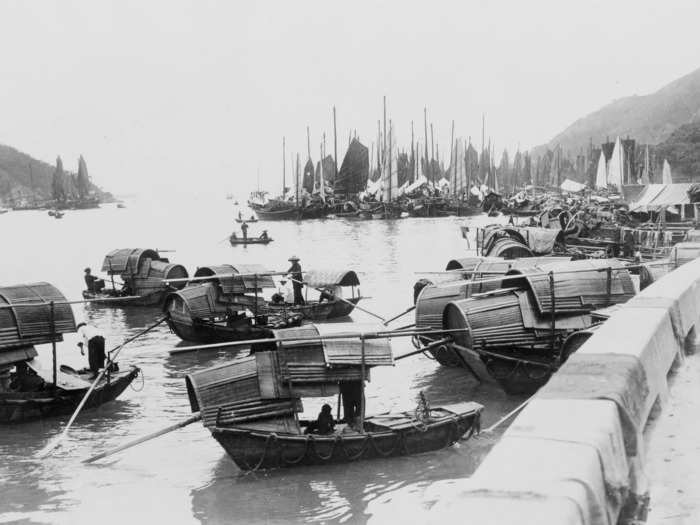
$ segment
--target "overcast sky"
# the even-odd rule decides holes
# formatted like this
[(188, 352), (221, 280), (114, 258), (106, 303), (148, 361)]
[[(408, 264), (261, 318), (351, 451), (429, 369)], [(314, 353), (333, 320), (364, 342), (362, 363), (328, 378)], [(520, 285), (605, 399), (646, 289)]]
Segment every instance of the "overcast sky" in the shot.
[(423, 107), (427, 106), (444, 157), (448, 156), (451, 119), (456, 121), (456, 134), (480, 141), (482, 111), (487, 115), (487, 135), (492, 137), (498, 150), (530, 147), (546, 141), (576, 119), (621, 96), (648, 93), (700, 66), (697, 24), (700, 19), (700, 2), (616, 1), (409, 2), (191, 1), (40, 2), (0, 0), (0, 141), (52, 163), (59, 153), (67, 168), (76, 170), (78, 154), (83, 154), (95, 183), (117, 192), (176, 189), (181, 192), (235, 192), (242, 197), (256, 184), (257, 171), (268, 190), (281, 187), (282, 136), (287, 136), (288, 152), (306, 152), (306, 124), (311, 126), (312, 156), (317, 159), (322, 131), (327, 133), (327, 151), (332, 153), (332, 105), (337, 106), (339, 154), (342, 160), (349, 130), (354, 128), (367, 146), (375, 136), (384, 94), (401, 143), (410, 143), (410, 120), (422, 131)]

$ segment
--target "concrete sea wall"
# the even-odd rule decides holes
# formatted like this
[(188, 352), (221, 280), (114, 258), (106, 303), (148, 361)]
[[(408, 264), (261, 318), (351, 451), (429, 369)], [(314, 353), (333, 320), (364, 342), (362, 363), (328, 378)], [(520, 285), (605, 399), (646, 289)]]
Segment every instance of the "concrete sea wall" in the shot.
[(615, 525), (621, 517), (633, 517), (643, 505), (648, 494), (644, 453), (643, 431), (653, 409), (662, 409), (668, 397), (667, 377), (674, 364), (684, 359), (685, 352), (700, 349), (700, 258), (680, 267), (641, 292), (617, 311), (561, 368), (514, 421), (471, 478), (454, 487), (455, 491), (435, 504), (421, 521), (442, 524), (448, 522), (498, 524)]

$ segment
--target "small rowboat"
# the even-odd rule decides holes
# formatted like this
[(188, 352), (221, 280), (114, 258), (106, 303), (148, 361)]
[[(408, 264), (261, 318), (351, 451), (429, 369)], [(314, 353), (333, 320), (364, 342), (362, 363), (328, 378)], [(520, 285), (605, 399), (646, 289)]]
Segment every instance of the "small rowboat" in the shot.
[(268, 237), (269, 238), (249, 238), (245, 239), (241, 237), (230, 237), (229, 239), (231, 246), (240, 245), (257, 244), (261, 244), (266, 245), (273, 241), (273, 239)]
[(169, 289), (159, 290), (139, 296), (133, 296), (125, 297), (120, 300), (114, 300), (123, 297), (119, 292), (114, 293), (106, 292), (95, 293), (83, 290), (82, 295), (85, 300), (89, 300), (93, 304), (103, 306), (117, 307), (148, 306), (158, 306), (164, 303), (165, 297), (172, 291)]
[(260, 429), (216, 426), (210, 429), (213, 436), (237, 465), (244, 471), (299, 466), (334, 464), (369, 459), (394, 457), (433, 451), (448, 447), (462, 439), (467, 439), (479, 431), (482, 406), (470, 401), (456, 406), (431, 409), (427, 420), (420, 420), (413, 413), (407, 412), (365, 418), (364, 432), (336, 433), (327, 435), (287, 433)]
[[(38, 391), (30, 392), (0, 392), (0, 423), (19, 423), (31, 420), (70, 414), (74, 411), (88, 390), (92, 382), (90, 372), (78, 372), (66, 366), (62, 366), (58, 376), (58, 388), (50, 383), (49, 372), (43, 372), (39, 374), (47, 380), (44, 388)], [(94, 408), (117, 398), (133, 381), (139, 375), (140, 369), (131, 365), (127, 370), (105, 374), (88, 398), (84, 408)]]
[(258, 219), (253, 217), (252, 217), (248, 219), (246, 219), (236, 218), (235, 221), (236, 223), (240, 223), (239, 224), (244, 222), (249, 223), (254, 223), (258, 222)]

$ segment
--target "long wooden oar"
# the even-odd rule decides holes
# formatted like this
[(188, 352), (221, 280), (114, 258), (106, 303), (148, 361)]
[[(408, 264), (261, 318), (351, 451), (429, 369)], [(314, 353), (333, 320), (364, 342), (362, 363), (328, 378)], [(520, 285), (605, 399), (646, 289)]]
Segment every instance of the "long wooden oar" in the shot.
[(68, 423), (62, 433), (48, 443), (37, 455), (40, 459), (47, 456), (56, 448), (60, 445), (67, 435), (69, 430), (91, 394), (106, 372), (117, 357), (122, 348), (129, 343), (152, 330), (165, 321), (168, 317), (163, 317), (137, 334), (126, 340), (116, 347), (109, 351), (107, 362), (104, 367), (87, 391), (72, 415)]
[(524, 408), (535, 398), (537, 394), (533, 394), (532, 396), (527, 399), (510, 412), (501, 418), (495, 423), (486, 429), (481, 431), (481, 433), (488, 433), (492, 432), (499, 426)]
[(414, 305), (403, 312), (395, 316), (384, 322), (385, 327), (386, 326), (392, 322), (415, 310), (416, 306)]
[(140, 437), (127, 442), (114, 448), (82, 460), (82, 463), (91, 463), (135, 446), (178, 429), (182, 428), (195, 422), (201, 420), (201, 416), (200, 412), (195, 412), (191, 417), (179, 422), (161, 429), (157, 431)]
[[(355, 308), (368, 314), (380, 320), (386, 324), (385, 318), (375, 313), (361, 307), (342, 297), (338, 296), (327, 290), (321, 289), (322, 288), (310, 287), (319, 292), (324, 292), (330, 295), (334, 298), (351, 305)], [(301, 281), (291, 278), (288, 279), (291, 281), (300, 284), (304, 285), (305, 283)]]

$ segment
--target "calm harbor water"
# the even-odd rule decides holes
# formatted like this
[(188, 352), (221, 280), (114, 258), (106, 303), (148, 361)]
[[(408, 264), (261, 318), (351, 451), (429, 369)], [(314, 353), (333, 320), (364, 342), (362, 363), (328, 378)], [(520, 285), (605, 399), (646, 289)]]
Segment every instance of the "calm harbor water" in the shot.
[[(372, 516), (392, 516), (395, 509), (410, 517), (410, 508), (427, 508), (440, 496), (440, 488), (454, 479), (469, 478), (500, 433), (475, 438), (445, 450), (416, 456), (343, 465), (243, 474), (201, 425), (197, 423), (93, 465), (83, 465), (79, 460), (187, 417), (190, 412), (183, 378), (188, 372), (226, 360), (232, 354), (216, 350), (169, 357), (167, 350), (180, 342), (164, 324), (122, 350), (120, 364), (138, 364), (144, 374), (116, 402), (80, 415), (63, 446), (47, 459), (39, 460), (34, 455), (66, 425), (67, 417), (0, 428), (0, 523), (112, 523), (127, 520), (177, 523), (286, 522), (362, 523)], [(193, 272), (198, 265), (229, 263), (261, 263), (271, 270), (287, 270), (289, 255), (299, 255), (303, 268), (355, 269), (360, 275), (362, 294), (371, 297), (360, 304), (388, 318), (412, 305), (412, 287), (418, 276), (415, 271), (441, 271), (449, 259), (470, 254), (458, 226), (493, 222), (486, 217), (354, 222), (335, 220), (251, 224), (249, 235), (257, 235), (264, 227), (275, 241), (268, 246), (230, 247), (227, 240), (237, 208), (221, 197), (192, 196), (186, 201), (133, 199), (125, 210), (109, 204), (98, 210), (71, 211), (57, 221), (42, 211), (13, 212), (0, 216), (0, 232), (5, 250), (0, 262), (1, 284), (49, 280), (71, 299), (80, 298), (84, 266), (98, 271), (105, 253), (117, 247), (144, 247), (176, 251), (167, 255)], [(395, 367), (374, 369), (368, 389), (368, 413), (415, 408), (417, 393), (422, 390), (433, 406), (471, 400), (485, 404), (482, 427), (488, 426), (523, 400), (506, 395), (493, 384), (480, 384), (461, 370), (444, 368), (422, 355), (398, 361)], [(152, 323), (160, 315), (156, 309), (99, 308), (79, 305), (74, 308), (77, 320), (86, 319), (106, 332), (108, 349)], [(76, 367), (86, 366), (71, 333), (59, 347), (59, 362)], [(413, 349), (408, 340), (393, 340), (395, 355)], [(351, 319), (370, 323), (373, 318), (356, 311)], [(42, 363), (49, 368), (48, 348), (39, 348)], [(307, 404), (308, 415), (315, 416), (316, 404)]]

